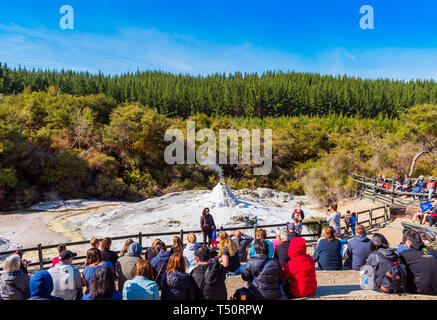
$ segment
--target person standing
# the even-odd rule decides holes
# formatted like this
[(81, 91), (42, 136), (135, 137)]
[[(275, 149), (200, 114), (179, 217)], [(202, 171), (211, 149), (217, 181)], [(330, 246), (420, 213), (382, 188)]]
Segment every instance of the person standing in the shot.
[(329, 226), (330, 226), (334, 229), (336, 238), (341, 236), (341, 223), (340, 225), (341, 219), (341, 213), (337, 211), (337, 203), (336, 205), (335, 203), (331, 205), (331, 210), (328, 210), (327, 218), (327, 222), (329, 222)]
[(204, 246), (208, 245), (208, 248), (211, 244), (212, 236), (212, 230), (217, 228), (216, 227), (213, 217), (210, 213), (210, 212), (209, 208), (205, 208), (202, 213), (202, 215), (200, 218), (200, 226), (203, 237), (203, 244)]
[(302, 229), (302, 225), (305, 215), (304, 217), (304, 212), (302, 209), (302, 202), (298, 201), (296, 205), (296, 209), (292, 212), (291, 219), (295, 224), (299, 224), (296, 227), (297, 230)]

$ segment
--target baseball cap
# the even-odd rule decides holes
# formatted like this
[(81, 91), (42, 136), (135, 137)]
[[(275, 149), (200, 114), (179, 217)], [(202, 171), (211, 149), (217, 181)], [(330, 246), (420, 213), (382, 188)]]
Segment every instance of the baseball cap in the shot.
[(61, 260), (67, 260), (69, 259), (77, 256), (77, 253), (74, 253), (69, 250), (65, 250), (60, 253), (59, 258)]

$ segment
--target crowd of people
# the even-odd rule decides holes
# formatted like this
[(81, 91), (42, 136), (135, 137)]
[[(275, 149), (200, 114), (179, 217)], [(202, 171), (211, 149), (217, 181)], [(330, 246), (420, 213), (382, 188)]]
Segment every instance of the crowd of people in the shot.
[[(428, 202), (432, 201), (434, 194), (437, 188), (437, 180), (430, 176), (426, 181), (424, 176), (420, 175), (414, 183), (408, 175), (403, 176), (399, 173), (394, 176), (393, 182), (393, 187), (394, 191), (409, 192), (421, 194), (424, 194), (420, 197), (425, 201), (427, 195)], [(390, 189), (390, 184), (388, 180), (385, 175), (378, 174), (376, 181), (376, 186), (380, 188), (386, 189)], [(413, 199), (416, 199), (417, 195), (412, 195)], [(377, 190), (377, 192), (381, 192), (381, 190)]]
[[(292, 221), (286, 228), (277, 230), (274, 239), (269, 240), (265, 229), (257, 229), (254, 239), (238, 229), (230, 234), (221, 230), (217, 235), (218, 249), (212, 245), (216, 227), (209, 209), (203, 210), (200, 221), (204, 244), (199, 243), (194, 233), (188, 234), (185, 246), (180, 237), (174, 236), (172, 245), (168, 246), (160, 239), (155, 239), (150, 247), (146, 249), (132, 239), (127, 240), (119, 253), (111, 250), (112, 242), (110, 238), (91, 239), (82, 272), (72, 262), (78, 256), (64, 245), (58, 245), (58, 255), (52, 259), (52, 268), (31, 274), (27, 270), (28, 265), (20, 251), (8, 257), (3, 264), (4, 271), (0, 274), (0, 298), (6, 300), (226, 300), (230, 294), (232, 299), (251, 300), (270, 300), (299, 298), (313, 295), (317, 288), (316, 265), (319, 270), (338, 270), (349, 269), (360, 271), (363, 287), (387, 293), (404, 292), (437, 295), (437, 262), (436, 241), (424, 242), (418, 230), (404, 229), (402, 242), (397, 249), (390, 248), (388, 241), (382, 234), (376, 233), (371, 238), (367, 237), (365, 227), (356, 223), (356, 214), (349, 211), (342, 215), (335, 204), (329, 208), (326, 219), (329, 225), (325, 227), (312, 255), (307, 254), (307, 242), (301, 235), (304, 217), (301, 202), (291, 214)], [(239, 276), (247, 285), (229, 293), (225, 282), (227, 277)], [(343, 217), (346, 229), (343, 235), (340, 222)], [(353, 239), (346, 241), (350, 227)]]

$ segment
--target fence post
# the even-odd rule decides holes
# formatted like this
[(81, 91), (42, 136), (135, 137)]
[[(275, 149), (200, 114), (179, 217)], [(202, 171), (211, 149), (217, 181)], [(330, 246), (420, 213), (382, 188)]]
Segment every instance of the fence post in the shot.
[(220, 226), (220, 232), (221, 232), (225, 231), (223, 230), (223, 226)]
[(139, 237), (138, 235), (139, 241), (139, 243), (142, 247), (142, 232), (139, 232)]
[(256, 234), (257, 230), (258, 226), (257, 228), (257, 224), (254, 224), (254, 240), (256, 238)]
[(322, 237), (321, 236), (322, 230), (322, 222), (320, 219), (318, 222), (318, 238)]
[(40, 244), (38, 244), (38, 254), (39, 258), (40, 270), (43, 270), (44, 269), (43, 254), (42, 249), (42, 245)]
[(180, 237), (182, 241), (182, 244), (184, 240), (183, 239), (183, 235), (184, 233), (182, 229), (180, 231)]
[(369, 227), (373, 226), (372, 225), (373, 213), (373, 209), (369, 209)]
[(387, 209), (387, 205), (385, 205), (384, 208), (384, 221), (385, 223), (388, 219)]

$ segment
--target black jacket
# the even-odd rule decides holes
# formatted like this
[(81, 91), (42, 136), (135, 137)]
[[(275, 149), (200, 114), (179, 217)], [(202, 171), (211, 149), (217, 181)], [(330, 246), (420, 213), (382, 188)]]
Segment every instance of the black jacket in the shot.
[(237, 238), (233, 238), (233, 240), (237, 242), (239, 246), (238, 253), (240, 261), (241, 262), (246, 262), (247, 260), (248, 252), (248, 248), (252, 242), (253, 240), (253, 238), (248, 236), (243, 236), (245, 237)]
[(260, 254), (255, 254), (250, 258), (241, 274), (242, 279), (248, 282), (248, 289), (257, 299), (266, 300), (271, 300), (280, 298), (282, 295), (280, 287), (282, 276), (283, 274), (281, 266), (276, 259), (269, 259), (268, 255)]
[[(211, 259), (208, 265), (199, 265), (191, 271), (191, 275), (195, 283), (195, 287), (196, 295), (197, 299), (204, 300), (227, 300), (227, 291), (225, 283), (226, 276), (226, 272), (223, 266), (217, 260)], [(205, 277), (205, 273), (208, 267), (209, 269), (207, 277), (204, 282), (203, 290), (200, 290), (203, 281)]]
[(169, 276), (166, 271), (162, 276), (161, 283), (161, 300), (195, 300), (194, 282), (191, 276), (178, 270), (174, 270)]
[(285, 265), (290, 259), (288, 255), (288, 251), (291, 239), (298, 236), (295, 232), (290, 232), (288, 235), (288, 239), (281, 244), (276, 247), (274, 255), (274, 258), (278, 260), (283, 269)]
[[(380, 288), (384, 278), (387, 271), (389, 271), (390, 265), (387, 261), (378, 257), (376, 252), (371, 252), (367, 259), (366, 264), (374, 267), (375, 283), (378, 289)], [(387, 249), (382, 248), (378, 249), (379, 253), (389, 260), (393, 262), (399, 261), (399, 257), (396, 253), (394, 249), (389, 248)]]
[(116, 267), (116, 263), (118, 259), (118, 255), (116, 252), (109, 250), (101, 250), (102, 257), (103, 261), (108, 261), (112, 263), (114, 267), (115, 265)]
[(426, 247), (422, 244), (415, 244), (413, 243), (408, 250), (401, 252), (400, 257), (401, 262), (406, 265), (407, 273), (407, 291), (410, 293), (414, 293), (432, 295), (437, 295), (437, 252), (430, 248)]
[(215, 229), (216, 228), (214, 220), (211, 214), (207, 214), (209, 215), (202, 215), (200, 219), (200, 224), (201, 230), (202, 232), (211, 230), (213, 225)]

